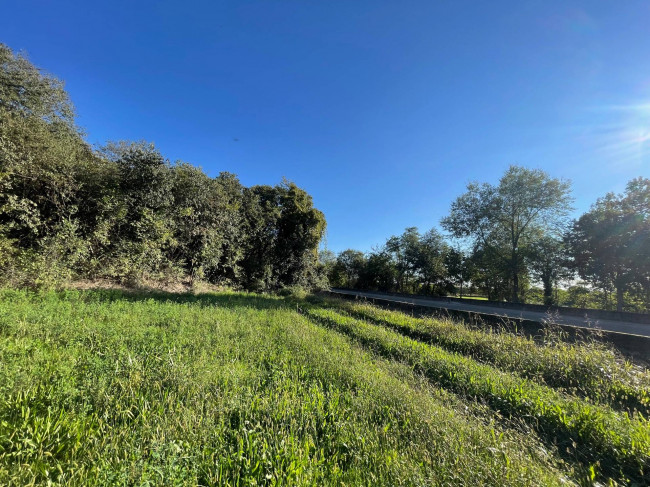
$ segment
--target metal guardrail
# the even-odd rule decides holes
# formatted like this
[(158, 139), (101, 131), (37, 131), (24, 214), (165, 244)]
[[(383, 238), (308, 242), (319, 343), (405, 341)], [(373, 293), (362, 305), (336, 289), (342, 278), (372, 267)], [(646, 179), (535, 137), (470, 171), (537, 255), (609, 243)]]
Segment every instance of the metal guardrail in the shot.
[[(488, 325), (500, 328), (510, 328), (514, 331), (520, 332), (528, 336), (539, 336), (550, 324), (519, 317), (506, 317), (502, 315), (480, 312), (450, 309), (444, 307), (426, 306), (374, 297), (368, 297), (338, 292), (333, 289), (327, 292), (336, 297), (353, 300), (361, 299), (385, 308), (403, 310), (415, 315), (427, 316), (435, 315), (459, 319), (474, 324)], [(650, 362), (650, 337), (598, 329), (561, 324), (551, 324), (563, 331), (569, 341), (578, 341), (586, 339), (600, 340), (609, 343), (622, 353), (634, 359), (639, 359), (646, 363)], [(386, 295), (387, 297), (410, 297), (405, 295), (392, 296)], [(420, 298), (424, 296), (414, 296)]]
[(458, 302), (466, 304), (485, 306), (522, 311), (531, 311), (554, 314), (556, 313), (569, 316), (586, 317), (594, 320), (601, 319), (605, 320), (622, 321), (645, 324), (650, 324), (650, 314), (644, 313), (620, 312), (587, 308), (578, 308), (514, 303), (494, 301), (459, 298), (451, 297), (441, 297), (400, 293), (391, 293), (376, 291), (370, 291), (340, 288), (332, 288), (332, 291), (341, 290), (353, 292), (370, 292), (383, 295), (416, 299), (427, 299), (436, 300), (444, 302)]

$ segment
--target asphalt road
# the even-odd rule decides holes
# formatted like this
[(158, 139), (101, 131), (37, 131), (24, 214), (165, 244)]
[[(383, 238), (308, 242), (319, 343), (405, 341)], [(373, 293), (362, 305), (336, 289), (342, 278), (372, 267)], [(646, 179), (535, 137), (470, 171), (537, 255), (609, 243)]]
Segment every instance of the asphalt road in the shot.
[[(549, 316), (543, 312), (514, 310), (470, 304), (460, 302), (439, 300), (427, 298), (415, 298), (399, 296), (393, 296), (370, 292), (333, 289), (332, 292), (357, 296), (387, 300), (404, 303), (414, 304), (420, 306), (430, 307), (434, 309), (449, 309), (474, 312), (512, 318), (522, 318), (539, 322), (548, 321)], [(628, 334), (650, 337), (650, 325), (641, 323), (607, 320), (600, 320), (590, 321), (581, 317), (562, 315), (554, 315), (552, 322), (559, 324), (584, 328), (594, 328)]]

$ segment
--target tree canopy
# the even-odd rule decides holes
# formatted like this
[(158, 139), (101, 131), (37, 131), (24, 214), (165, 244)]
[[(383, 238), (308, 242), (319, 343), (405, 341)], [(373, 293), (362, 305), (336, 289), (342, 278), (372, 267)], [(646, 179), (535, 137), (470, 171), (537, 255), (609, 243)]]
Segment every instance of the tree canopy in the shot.
[[(544, 304), (594, 304), (610, 307), (609, 294), (616, 292), (617, 309), (650, 310), (650, 179), (632, 179), (623, 194), (607, 194), (570, 225), (568, 219), (572, 201), (569, 182), (554, 178), (540, 170), (511, 165), (496, 185), (474, 182), (451, 205), (449, 215), (440, 222), (454, 242), (454, 247), (435, 228), (422, 233), (415, 227), (407, 227), (402, 234), (390, 236), (381, 246), (369, 252), (348, 249), (338, 254), (318, 250), (326, 229), (326, 220), (306, 191), (287, 179), (276, 185), (243, 186), (235, 174), (224, 171), (212, 178), (191, 163), (168, 160), (152, 143), (131, 141), (109, 142), (100, 148), (91, 148), (75, 121), (75, 110), (61, 81), (33, 65), (25, 56), (0, 43), (0, 272), (8, 283), (37, 286), (64, 279), (105, 278), (126, 282), (149, 280), (201, 280), (259, 291), (293, 286), (318, 287), (334, 286), (435, 295), (469, 291), (497, 300), (543, 300)], [(584, 282), (572, 282), (577, 274)], [(543, 290), (530, 290), (541, 283)], [(561, 281), (570, 286), (560, 290)]]
[(596, 202), (589, 211), (576, 220), (566, 238), (573, 257), (573, 264), (579, 275), (601, 289), (607, 290), (614, 289), (617, 295), (617, 309), (622, 310), (624, 293), (638, 287), (645, 291), (647, 304), (650, 305), (650, 179), (638, 178), (629, 182), (624, 194), (617, 195), (610, 193)]
[(311, 196), (293, 182), (285, 181), (275, 186), (243, 187), (234, 174), (224, 172), (212, 179), (199, 168), (183, 161), (171, 162), (152, 144), (144, 142), (110, 142), (98, 150), (91, 149), (75, 124), (73, 107), (61, 81), (32, 65), (27, 58), (0, 44), (0, 271), (17, 284), (37, 285), (65, 278), (107, 278), (122, 281), (199, 279), (258, 290), (298, 285), (310, 287), (324, 284), (318, 261), (318, 247), (325, 230), (325, 216), (314, 207)]
[(512, 302), (519, 302), (519, 280), (527, 256), (532, 245), (544, 235), (561, 234), (571, 208), (570, 183), (549, 177), (544, 171), (515, 166), (511, 166), (500, 180), (498, 185), (472, 183), (468, 185), (467, 192), (459, 197), (452, 203), (450, 215), (442, 220), (442, 227), (457, 238), (469, 238), (475, 247), (481, 247), (495, 257), (497, 264), (507, 271), (510, 277), (511, 296)]

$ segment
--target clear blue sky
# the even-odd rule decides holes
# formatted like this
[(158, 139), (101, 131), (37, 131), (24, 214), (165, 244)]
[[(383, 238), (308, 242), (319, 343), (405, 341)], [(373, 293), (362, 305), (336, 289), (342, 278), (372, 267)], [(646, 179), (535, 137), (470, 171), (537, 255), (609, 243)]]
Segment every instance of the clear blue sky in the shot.
[(470, 179), (495, 183), (510, 163), (544, 169), (553, 176), (572, 179), (578, 214), (608, 191), (621, 191), (630, 178), (650, 175), (650, 1), (599, 1), (348, 1), (35, 1), (23, 0), (4, 3), (0, 20), (0, 42), (28, 52), (31, 60), (64, 80), (91, 143), (125, 139), (153, 141), (170, 160), (181, 159), (203, 167), (211, 176), (223, 171), (235, 172), (246, 185), (279, 183), (283, 175), (308, 191), (328, 219), (327, 247), (337, 252), (349, 247), (367, 250), (410, 225), (425, 230), (437, 225)]

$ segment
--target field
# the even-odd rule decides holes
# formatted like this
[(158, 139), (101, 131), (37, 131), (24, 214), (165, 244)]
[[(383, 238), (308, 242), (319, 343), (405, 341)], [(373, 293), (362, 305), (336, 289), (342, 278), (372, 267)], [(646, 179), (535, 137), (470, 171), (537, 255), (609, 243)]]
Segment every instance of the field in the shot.
[(40, 292), (1, 290), (0, 295), (0, 485), (472, 485), (650, 484), (650, 374), (595, 342), (569, 346), (550, 333), (540, 341), (442, 320), (418, 318), (353, 302), (316, 298), (279, 297), (241, 293), (201, 294), (140, 293), (115, 290)]

